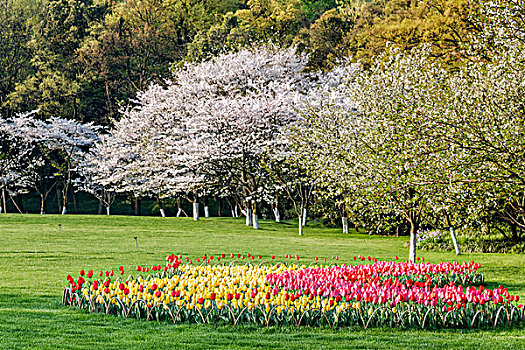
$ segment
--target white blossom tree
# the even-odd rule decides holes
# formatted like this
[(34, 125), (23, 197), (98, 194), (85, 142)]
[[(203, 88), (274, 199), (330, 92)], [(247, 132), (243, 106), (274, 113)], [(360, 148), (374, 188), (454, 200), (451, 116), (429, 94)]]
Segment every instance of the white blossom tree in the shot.
[(67, 206), (68, 192), (72, 182), (75, 168), (79, 165), (83, 158), (85, 152), (95, 143), (98, 138), (99, 127), (92, 124), (83, 124), (76, 121), (57, 117), (52, 117), (45, 121), (36, 119), (34, 114), (26, 114), (12, 120), (16, 127), (26, 140), (26, 141), (37, 145), (49, 164), (56, 170), (56, 176), (59, 177), (62, 185), (61, 193), (62, 199), (62, 208), (61, 212), (63, 215), (67, 213)]
[(20, 114), (11, 119), (5, 119), (0, 116), (0, 189), (1, 193), (0, 208), (0, 213), (6, 212), (7, 208), (8, 196), (16, 208), (18, 206), (12, 197), (29, 185), (30, 181), (29, 177), (37, 167), (42, 163), (35, 151), (36, 145), (31, 142), (27, 142), (23, 134), (17, 126), (17, 121), (32, 117), (38, 111), (33, 111), (26, 113)]
[(241, 188), (241, 197), (248, 222), (258, 228), (258, 205), (264, 195), (263, 181), (267, 175), (262, 164), (263, 155), (279, 147), (280, 133), (297, 117), (293, 106), (297, 101), (300, 90), (304, 87), (306, 58), (296, 54), (295, 50), (257, 47), (223, 55), (201, 63), (188, 63), (175, 71), (171, 80), (165, 82), (165, 86), (153, 85), (138, 95), (132, 106), (124, 110), (123, 117), (116, 125), (112, 133), (119, 143), (128, 147), (128, 153), (133, 155), (121, 176), (130, 190), (157, 192), (162, 196), (171, 196), (183, 193), (194, 206), (194, 219), (198, 220), (198, 195), (209, 193), (207, 189), (221, 187), (220, 182), (226, 179)]

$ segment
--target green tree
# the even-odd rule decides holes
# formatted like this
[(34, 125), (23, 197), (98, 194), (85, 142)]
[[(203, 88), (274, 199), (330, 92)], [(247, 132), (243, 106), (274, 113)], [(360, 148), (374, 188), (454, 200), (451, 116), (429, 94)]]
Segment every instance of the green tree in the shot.
[(91, 0), (51, 0), (46, 2), (41, 12), (37, 15), (32, 37), (31, 44), (34, 54), (31, 59), (32, 73), (22, 82), (16, 85), (15, 89), (9, 96), (9, 104), (12, 109), (25, 110), (40, 109), (42, 117), (57, 116), (80, 120), (95, 120), (97, 116), (86, 113), (94, 109), (87, 104), (97, 104), (93, 99), (85, 99), (91, 91), (89, 87), (89, 82), (85, 80), (81, 67), (78, 63), (76, 53), (82, 44), (91, 23), (99, 19), (104, 14), (104, 6), (96, 4)]
[(26, 76), (30, 73), (31, 66), (30, 61), (33, 54), (30, 44), (32, 27), (31, 17), (38, 6), (38, 2), (33, 3), (31, 7), (26, 1), (5, 0), (0, 3), (0, 110), (0, 114), (6, 117), (12, 116), (13, 112), (8, 103), (8, 95), (14, 91), (16, 84), (24, 80)]

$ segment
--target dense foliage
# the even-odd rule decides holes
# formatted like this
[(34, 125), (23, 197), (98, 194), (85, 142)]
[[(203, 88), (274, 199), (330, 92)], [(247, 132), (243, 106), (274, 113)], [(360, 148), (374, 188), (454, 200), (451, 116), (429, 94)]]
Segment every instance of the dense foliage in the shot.
[(159, 83), (169, 76), (170, 66), (189, 60), (202, 60), (215, 55), (244, 47), (270, 42), (284, 46), (297, 45), (310, 55), (308, 66), (313, 69), (334, 67), (338, 59), (351, 55), (366, 60), (383, 51), (385, 43), (390, 41), (409, 49), (423, 42), (434, 42), (439, 48), (435, 54), (451, 62), (463, 54), (459, 45), (467, 40), (467, 34), (479, 29), (470, 17), (476, 10), (476, 3), (467, 0), (455, 1), (442, 0), (429, 2), (392, 0), (387, 2), (355, 0), (346, 1), (324, 0), (229, 0), (225, 1), (173, 0), (44, 0), (37, 1), (19, 0), (5, 0), (0, 3), (0, 112), (8, 118), (18, 111), (40, 109), (43, 117), (55, 116), (106, 125), (118, 116), (119, 104), (124, 103), (154, 82)]

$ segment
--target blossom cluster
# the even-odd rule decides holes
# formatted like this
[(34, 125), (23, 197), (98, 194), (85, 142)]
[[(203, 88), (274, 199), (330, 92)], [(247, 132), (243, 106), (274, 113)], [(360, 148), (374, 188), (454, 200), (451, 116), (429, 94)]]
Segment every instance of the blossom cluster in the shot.
[[(444, 263), (440, 264), (378, 261), (370, 264), (308, 267), (294, 263), (252, 264), (208, 264), (208, 258), (200, 265), (187, 264), (179, 256), (170, 255), (165, 266), (155, 265), (151, 268), (154, 274), (142, 274), (150, 269), (138, 265), (139, 275), (112, 279), (112, 271), (102, 278), (92, 280), (93, 272), (81, 271), (81, 275), (76, 281), (68, 275), (69, 286), (64, 291), (64, 304), (127, 317), (170, 320), (175, 323), (185, 322), (212, 323), (252, 323), (264, 326), (276, 325), (345, 326), (377, 326), (434, 328), (495, 326), (499, 324), (520, 324), (524, 318), (523, 305), (519, 304), (520, 298), (501, 286), (491, 290), (479, 284), (479, 263)], [(459, 275), (468, 283), (464, 285), (453, 282)], [(124, 272), (122, 267), (118, 270), (122, 276)], [(216, 257), (224, 259), (224, 254)]]

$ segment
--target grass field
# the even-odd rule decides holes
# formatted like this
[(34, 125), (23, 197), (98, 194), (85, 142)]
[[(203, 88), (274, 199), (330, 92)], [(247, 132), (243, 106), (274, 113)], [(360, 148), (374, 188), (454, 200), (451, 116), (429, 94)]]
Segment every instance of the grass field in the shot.
[[(93, 349), (150, 349), (159, 348), (182, 349), (400, 349), (439, 349), (525, 349), (525, 327), (508, 329), (422, 331), (415, 330), (367, 329), (264, 328), (203, 325), (179, 325), (118, 318), (69, 309), (62, 306), (60, 301), (67, 273), (76, 274), (82, 268), (96, 270), (115, 269), (122, 264), (129, 274), (138, 265), (163, 264), (166, 256), (172, 253), (181, 253), (195, 258), (204, 254), (231, 253), (246, 253), (283, 256), (287, 253), (299, 255), (304, 263), (311, 263), (316, 256), (321, 258), (339, 255), (339, 263), (350, 262), (355, 254), (371, 255), (380, 259), (407, 258), (408, 249), (403, 246), (406, 238), (380, 237), (356, 234), (344, 235), (338, 230), (307, 226), (304, 237), (297, 236), (297, 226), (288, 223), (278, 224), (262, 221), (261, 230), (257, 231), (245, 227), (241, 219), (224, 218), (203, 219), (199, 222), (184, 218), (77, 216), (0, 215), (0, 349), (42, 348)], [(429, 262), (473, 260), (481, 264), (488, 286), (494, 287), (501, 284), (525, 299), (525, 255), (469, 254), (457, 258), (451, 253), (424, 253), (420, 254)], [(138, 237), (138, 249), (134, 243), (134, 236)]]

